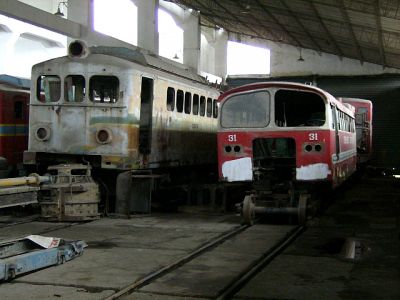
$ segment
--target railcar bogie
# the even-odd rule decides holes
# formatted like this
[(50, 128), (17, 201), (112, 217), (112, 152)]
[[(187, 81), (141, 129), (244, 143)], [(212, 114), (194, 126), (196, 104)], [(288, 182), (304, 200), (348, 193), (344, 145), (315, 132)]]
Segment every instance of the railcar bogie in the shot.
[(271, 214), (289, 213), (297, 215), (300, 222), (305, 222), (305, 208), (312, 198), (312, 191), (319, 186), (336, 187), (349, 177), (356, 169), (356, 157), (354, 115), (354, 107), (345, 105), (326, 92), (318, 88), (301, 84), (277, 82), (269, 82), (246, 85), (231, 90), (220, 96), (221, 107), (218, 140), (219, 175), (221, 180), (227, 182), (252, 182), (252, 189), (240, 208), (247, 223), (256, 211)]

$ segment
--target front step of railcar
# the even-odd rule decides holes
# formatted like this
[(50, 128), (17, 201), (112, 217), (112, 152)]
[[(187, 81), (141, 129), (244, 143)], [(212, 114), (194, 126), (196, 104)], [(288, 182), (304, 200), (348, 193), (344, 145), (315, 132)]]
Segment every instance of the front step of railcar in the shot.
[(297, 216), (298, 224), (303, 225), (307, 222), (307, 203), (309, 202), (310, 194), (300, 194), (296, 206), (286, 205), (278, 205), (279, 201), (267, 201), (263, 199), (263, 197), (257, 194), (251, 194), (246, 196), (245, 197), (243, 202), (241, 205), (241, 209), (242, 223), (244, 224), (253, 225), (257, 215), (280, 215)]

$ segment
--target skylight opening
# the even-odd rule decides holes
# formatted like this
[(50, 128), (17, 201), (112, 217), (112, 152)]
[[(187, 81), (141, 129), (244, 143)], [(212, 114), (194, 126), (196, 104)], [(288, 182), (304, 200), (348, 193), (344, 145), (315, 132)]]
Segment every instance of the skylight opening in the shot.
[(94, 30), (110, 36), (133, 45), (137, 45), (137, 7), (129, 0), (116, 0), (112, 1), (94, 0)]
[(265, 48), (256, 47), (240, 43), (230, 41), (228, 42), (227, 59), (227, 71), (228, 75), (260, 74), (270, 74), (270, 50)]

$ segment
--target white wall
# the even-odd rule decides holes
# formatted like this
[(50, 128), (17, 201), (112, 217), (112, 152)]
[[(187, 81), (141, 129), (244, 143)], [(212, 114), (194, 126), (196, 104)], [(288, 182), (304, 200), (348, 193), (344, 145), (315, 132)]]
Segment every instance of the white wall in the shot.
[[(346, 58), (341, 58), (335, 55), (324, 53), (320, 54), (314, 50), (302, 49), (301, 54), (304, 60), (303, 62), (298, 61), (300, 53), (299, 48), (284, 44), (280, 44), (273, 42), (247, 38), (242, 37), (241, 42), (256, 46), (269, 48), (271, 52), (271, 77), (280, 76), (321, 75), (377, 75), (387, 73), (400, 73), (400, 69), (388, 68), (384, 68), (380, 65), (368, 63), (362, 63), (358, 60)], [(230, 40), (235, 40), (235, 37), (230, 37)]]

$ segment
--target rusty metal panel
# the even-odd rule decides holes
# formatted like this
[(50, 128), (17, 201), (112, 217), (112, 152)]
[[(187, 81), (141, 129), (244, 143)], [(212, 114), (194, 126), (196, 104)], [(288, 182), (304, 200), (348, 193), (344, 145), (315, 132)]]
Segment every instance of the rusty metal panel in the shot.
[[(100, 200), (100, 193), (98, 185), (94, 181), (90, 174), (90, 167), (82, 165), (59, 165), (48, 168), (50, 172), (57, 171), (57, 174), (52, 176), (51, 182), (42, 185), (40, 193), (39, 202), (41, 209), (41, 217), (48, 220), (69, 221), (82, 221), (95, 219), (99, 218), (98, 207)], [(76, 175), (74, 171), (78, 171)]]

